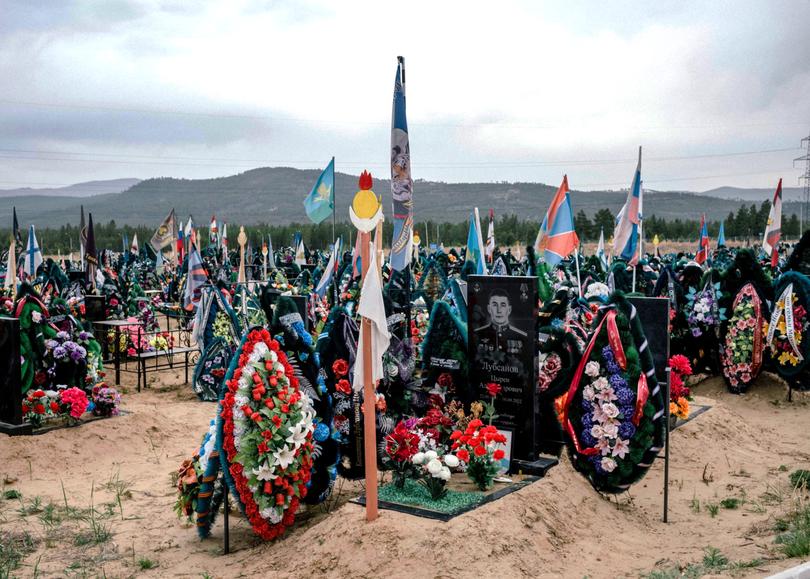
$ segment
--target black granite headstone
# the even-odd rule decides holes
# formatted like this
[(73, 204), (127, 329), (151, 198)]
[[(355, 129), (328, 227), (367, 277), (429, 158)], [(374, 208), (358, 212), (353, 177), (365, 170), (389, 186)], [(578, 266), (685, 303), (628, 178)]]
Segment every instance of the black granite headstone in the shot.
[(629, 297), (628, 300), (635, 306), (654, 362), (657, 380), (663, 384), (666, 380), (666, 369), (669, 357), (669, 300), (665, 298), (635, 297)]
[(85, 311), (85, 318), (89, 321), (101, 321), (106, 319), (106, 296), (86, 295), (84, 299)]
[(502, 389), (495, 402), (497, 418), (493, 423), (497, 426), (514, 431), (513, 458), (528, 460), (536, 458), (534, 423), (537, 357), (536, 330), (538, 307), (536, 278), (509, 276), (469, 276), (468, 281), (468, 299), (470, 386), (481, 400), (489, 400), (486, 383), (498, 383)]

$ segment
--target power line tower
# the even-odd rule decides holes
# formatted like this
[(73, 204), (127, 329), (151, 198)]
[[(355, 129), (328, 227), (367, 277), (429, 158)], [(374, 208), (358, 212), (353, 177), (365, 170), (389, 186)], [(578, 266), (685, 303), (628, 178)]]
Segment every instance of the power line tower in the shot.
[(801, 140), (801, 147), (807, 149), (807, 153), (799, 158), (794, 159), (794, 167), (796, 162), (804, 161), (806, 164), (804, 174), (799, 177), (800, 181), (804, 180), (804, 192), (803, 201), (801, 207), (800, 224), (800, 237), (804, 230), (804, 221), (810, 219), (810, 135)]

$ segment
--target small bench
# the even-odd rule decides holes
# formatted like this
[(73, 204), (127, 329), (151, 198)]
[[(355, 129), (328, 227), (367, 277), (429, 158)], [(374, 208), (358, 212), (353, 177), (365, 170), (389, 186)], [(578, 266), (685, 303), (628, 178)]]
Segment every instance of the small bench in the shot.
[[(138, 381), (137, 388), (140, 393), (142, 382), (145, 389), (147, 386), (147, 360), (154, 359), (156, 363), (152, 366), (152, 370), (170, 369), (174, 368), (173, 356), (177, 354), (184, 354), (185, 383), (189, 383), (189, 354), (199, 351), (199, 347), (194, 346), (188, 347), (178, 347), (165, 350), (157, 350), (137, 353), (135, 357), (138, 365)], [(159, 361), (160, 356), (165, 356), (166, 360), (162, 365)]]

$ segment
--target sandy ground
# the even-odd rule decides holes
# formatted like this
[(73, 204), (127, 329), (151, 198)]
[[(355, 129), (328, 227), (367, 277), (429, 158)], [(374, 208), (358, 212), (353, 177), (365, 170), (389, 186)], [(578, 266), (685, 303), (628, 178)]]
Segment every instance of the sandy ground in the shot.
[[(170, 475), (193, 450), (215, 410), (214, 404), (199, 402), (177, 372), (166, 372), (141, 394), (130, 385), (124, 399), (126, 415), (32, 437), (10, 438), (0, 434), (0, 475), (5, 479), (4, 488), (20, 490), (23, 500), (0, 500), (0, 540), (7, 542), (27, 531), (35, 543), (12, 576), (295, 577), (319, 576), (338, 577), (630, 577), (700, 561), (707, 546), (715, 547), (733, 562), (761, 560), (750, 568), (724, 572), (736, 576), (763, 576), (802, 562), (783, 558), (774, 547), (773, 520), (802, 499), (789, 485), (788, 474), (796, 468), (810, 468), (810, 444), (807, 440), (810, 396), (798, 394), (787, 404), (785, 386), (772, 375), (763, 375), (747, 396), (727, 395), (721, 379), (709, 379), (695, 388), (698, 404), (712, 404), (711, 410), (673, 432), (670, 477), (670, 523), (662, 523), (663, 461), (659, 459), (646, 478), (621, 497), (601, 497), (571, 467), (566, 457), (546, 478), (504, 498), (445, 523), (383, 510), (375, 523), (366, 524), (362, 507), (345, 502), (360, 491), (360, 483), (339, 483), (340, 492), (330, 504), (311, 509), (284, 539), (268, 545), (256, 539), (238, 512), (231, 516), (231, 555), (222, 555), (222, 523), (220, 517), (209, 540), (198, 541), (194, 528), (177, 518), (172, 509), (175, 497)], [(721, 509), (712, 517), (713, 506), (729, 496), (743, 500), (739, 509)], [(93, 521), (111, 537), (97, 542), (93, 539)], [(91, 502), (97, 514), (88, 519)]]

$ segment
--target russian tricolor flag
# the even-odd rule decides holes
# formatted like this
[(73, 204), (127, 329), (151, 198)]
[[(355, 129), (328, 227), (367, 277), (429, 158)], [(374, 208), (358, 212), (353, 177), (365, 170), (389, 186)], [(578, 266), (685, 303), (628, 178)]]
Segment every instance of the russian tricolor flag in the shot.
[(614, 231), (613, 255), (624, 259), (631, 265), (637, 265), (639, 258), (639, 231), (642, 218), (642, 197), (641, 164), (641, 147), (639, 147), (639, 155), (637, 168), (625, 204), (617, 217), (616, 224)]

